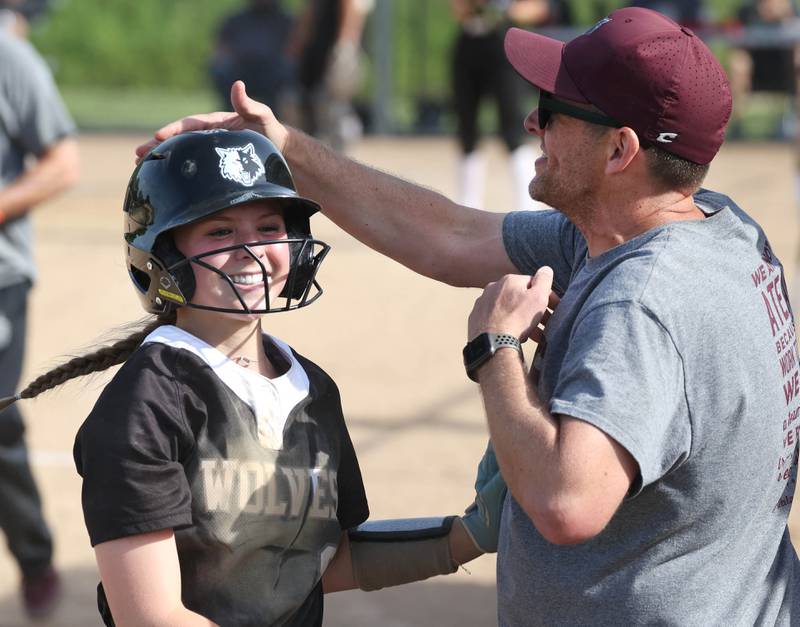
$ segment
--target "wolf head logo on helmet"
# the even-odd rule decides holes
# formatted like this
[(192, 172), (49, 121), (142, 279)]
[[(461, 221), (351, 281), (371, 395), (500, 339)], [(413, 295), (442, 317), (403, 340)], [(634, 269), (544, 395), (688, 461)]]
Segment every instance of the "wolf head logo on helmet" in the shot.
[(250, 143), (243, 147), (225, 148), (214, 148), (220, 157), (219, 168), (223, 177), (248, 187), (252, 186), (259, 177), (265, 174), (264, 166), (256, 154), (254, 144)]
[[(286, 162), (272, 143), (260, 134), (246, 131), (191, 132), (172, 137), (156, 147), (142, 159), (130, 178), (123, 209), (126, 215), (125, 239), (129, 273), (145, 310), (159, 315), (180, 306), (227, 312), (260, 314), (294, 309), (310, 304), (323, 293), (315, 277), (320, 264), (329, 250), (329, 245), (312, 237), (308, 218), (320, 209), (316, 203), (298, 195)], [(249, 309), (230, 276), (220, 270), (213, 269), (234, 293), (241, 307), (237, 309), (222, 309), (191, 302), (195, 287), (193, 266), (209, 267), (202, 258), (220, 251), (212, 251), (187, 259), (175, 246), (172, 234), (174, 229), (205, 218), (225, 209), (260, 200), (276, 203), (282, 208), (288, 239), (248, 242), (224, 250), (243, 249), (261, 266), (264, 275), (265, 305), (262, 309)], [(291, 248), (290, 270), (278, 304), (270, 302), (267, 270), (252, 251), (253, 247), (287, 243)]]

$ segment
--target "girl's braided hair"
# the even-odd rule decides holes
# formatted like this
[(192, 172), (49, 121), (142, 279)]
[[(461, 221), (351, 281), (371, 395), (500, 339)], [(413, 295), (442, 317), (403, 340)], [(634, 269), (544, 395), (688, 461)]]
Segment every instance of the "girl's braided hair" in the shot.
[(173, 311), (148, 319), (131, 333), (123, 338), (111, 344), (103, 346), (89, 354), (76, 356), (44, 373), (35, 379), (16, 395), (0, 399), (0, 411), (20, 399), (26, 399), (33, 398), (44, 392), (60, 385), (72, 379), (94, 373), (103, 371), (115, 365), (123, 363), (141, 344), (148, 335), (160, 326), (174, 324), (176, 320), (176, 313)]

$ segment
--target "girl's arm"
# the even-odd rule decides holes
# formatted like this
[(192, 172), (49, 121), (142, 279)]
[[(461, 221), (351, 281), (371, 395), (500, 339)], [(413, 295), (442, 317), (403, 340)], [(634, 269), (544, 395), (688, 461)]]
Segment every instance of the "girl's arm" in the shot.
[(172, 530), (168, 529), (114, 540), (98, 544), (95, 548), (96, 559), (106, 596), (116, 624), (120, 627), (132, 626), (141, 627), (170, 625), (176, 627), (207, 627), (215, 625), (212, 621), (185, 608), (181, 598), (181, 578), (175, 538)]
[(323, 589), (324, 593), (335, 592), (357, 588), (353, 573), (349, 539), (347, 531), (343, 531), (340, 538), (340, 542), (334, 557), (329, 564), (322, 577)]
[[(452, 571), (458, 566), (474, 559), (484, 553), (471, 539), (460, 518), (455, 517), (446, 538), (452, 569), (446, 572), (429, 570), (430, 558), (426, 553), (434, 550), (430, 540), (422, 540), (426, 545), (421, 554), (412, 541), (408, 542), (405, 547), (401, 542), (390, 549), (390, 544), (383, 543), (384, 547), (389, 548), (390, 554), (381, 550), (373, 558), (381, 561), (390, 556), (399, 548), (404, 560), (413, 560), (415, 555), (423, 558), (419, 569), (411, 568), (411, 577), (401, 577), (403, 581), (384, 580), (381, 575), (382, 588), (386, 585), (399, 585), (416, 580), (421, 580), (437, 574), (445, 574)], [(358, 588), (373, 589), (372, 582), (362, 582), (361, 587), (355, 577), (348, 531), (343, 531), (335, 556), (323, 575), (323, 592), (328, 593)], [(394, 570), (390, 563), (382, 566), (390, 571)], [(372, 571), (371, 567), (365, 568), (362, 564), (362, 570)]]
[(372, 590), (421, 580), (437, 575), (452, 573), (461, 565), (483, 554), (496, 552), (500, 520), (507, 491), (498, 464), (490, 441), (478, 466), (475, 484), (475, 499), (462, 516), (438, 518), (369, 522), (353, 530), (356, 545), (357, 565), (353, 564), (353, 552), (348, 531), (342, 533), (336, 554), (323, 575), (323, 589), (325, 593), (357, 588)]

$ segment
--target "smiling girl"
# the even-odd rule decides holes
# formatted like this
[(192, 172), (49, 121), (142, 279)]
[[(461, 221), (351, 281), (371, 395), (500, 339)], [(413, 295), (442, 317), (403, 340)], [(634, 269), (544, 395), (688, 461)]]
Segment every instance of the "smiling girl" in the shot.
[(322, 618), (322, 577), (345, 531), (367, 519), (368, 508), (358, 464), (342, 415), (337, 385), (316, 365), (261, 329), (261, 315), (306, 306), (322, 293), (314, 276), (329, 247), (311, 236), (309, 218), (319, 206), (297, 195), (284, 159), (269, 141), (254, 132), (195, 132), (163, 142), (142, 160), (131, 177), (124, 205), (128, 272), (145, 309), (156, 317), (131, 336), (43, 375), (18, 396), (31, 397), (68, 379), (125, 362), (103, 392), (75, 438), (74, 458), (83, 480), (82, 497), (85, 520), (103, 583), (98, 588), (99, 608), (107, 625), (317, 625)]
[[(312, 237), (308, 219), (320, 207), (298, 195), (283, 157), (265, 137), (251, 131), (208, 131), (176, 136), (157, 146), (142, 159), (130, 179), (124, 205), (127, 268), (143, 307), (155, 317), (127, 338), (49, 371), (13, 398), (30, 398), (67, 380), (122, 363), (77, 434), (73, 456), (83, 481), (82, 500), (85, 520), (102, 581), (98, 588), (98, 605), (106, 625), (268, 625), (321, 626), (324, 592), (353, 588), (374, 589), (447, 573), (490, 548), (480, 548), (480, 536), (496, 544), (496, 524), (505, 488), (494, 464), (478, 482), (490, 486), (459, 525), (457, 517), (356, 528), (368, 518), (368, 507), (357, 459), (344, 421), (338, 389), (328, 375), (281, 340), (262, 331), (262, 315), (307, 306), (322, 294), (315, 275), (330, 247)], [(493, 501), (493, 515), (486, 514), (485, 499)], [(12, 400), (0, 398), (0, 410)]]
[(101, 576), (101, 611), (108, 615), (102, 595), (119, 624), (317, 625), (322, 616), (322, 573), (335, 553), (342, 531), (367, 519), (368, 510), (359, 468), (343, 418), (336, 385), (319, 367), (294, 352), (287, 344), (262, 332), (261, 314), (304, 307), (322, 293), (314, 276), (329, 247), (311, 237), (309, 218), (319, 207), (297, 195), (284, 160), (269, 142), (251, 132), (192, 133), (164, 143), (143, 159), (132, 176), (125, 203), (129, 271), (145, 308), (159, 318), (103, 393), (75, 439), (75, 460), (82, 478), (84, 515)]

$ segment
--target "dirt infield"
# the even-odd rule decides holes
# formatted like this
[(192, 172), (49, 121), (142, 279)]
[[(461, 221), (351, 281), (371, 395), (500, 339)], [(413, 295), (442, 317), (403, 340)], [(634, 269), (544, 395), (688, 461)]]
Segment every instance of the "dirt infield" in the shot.
[[(310, 309), (265, 318), (265, 327), (320, 363), (339, 383), (349, 427), (361, 462), (373, 518), (457, 513), (470, 501), (475, 465), (485, 446), (486, 430), (477, 389), (463, 374), (460, 354), (466, 331), (466, 318), (478, 291), (453, 289), (418, 276), (363, 247), (323, 218), (315, 218), (314, 233), (334, 247), (319, 275), (326, 295)], [(26, 379), (50, 366), (58, 357), (93, 343), (105, 330), (139, 317), (141, 311), (125, 275), (120, 234), (123, 190), (133, 165), (132, 150), (142, 137), (97, 135), (82, 137), (83, 178), (78, 188), (35, 212), (40, 280), (32, 299)], [(109, 375), (69, 385), (22, 407), (28, 422), (28, 438), (47, 513), (55, 534), (57, 564), (65, 576), (66, 600), (49, 625), (68, 627), (100, 624), (94, 601), (97, 576), (80, 509), (80, 484), (70, 456), (74, 435)], [(494, 557), (483, 557), (453, 576), (378, 593), (349, 592), (326, 596), (326, 626), (408, 626), (465, 627), (495, 625)], [(714, 163), (707, 185), (732, 195), (761, 222), (792, 281), (797, 229), (792, 156), (788, 145), (735, 145), (727, 146)], [(357, 158), (449, 194), (455, 178), (455, 148), (443, 139), (376, 139), (363, 142), (353, 153)], [(26, 625), (18, 599), (18, 573), (8, 553), (0, 554), (0, 626)], [(494, 143), (490, 147), (489, 196), (491, 209), (504, 210), (510, 206), (509, 177), (502, 152)], [(793, 513), (793, 527), (800, 533), (799, 518)]]

